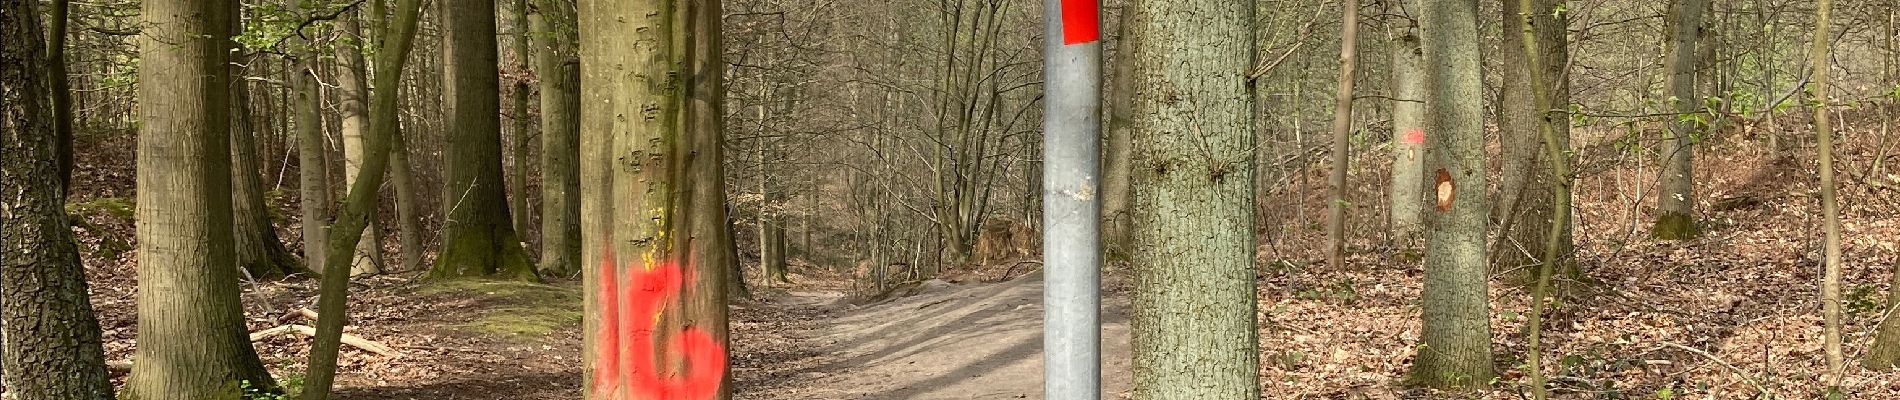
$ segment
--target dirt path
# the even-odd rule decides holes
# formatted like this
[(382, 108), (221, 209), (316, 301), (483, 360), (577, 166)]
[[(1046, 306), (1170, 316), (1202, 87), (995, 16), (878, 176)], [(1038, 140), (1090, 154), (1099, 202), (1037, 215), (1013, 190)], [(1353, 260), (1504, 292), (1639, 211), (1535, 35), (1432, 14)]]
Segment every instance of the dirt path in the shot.
[[(734, 373), (740, 387), (739, 399), (1042, 399), (1041, 280), (1039, 274), (1000, 283), (952, 284), (934, 280), (911, 290), (912, 295), (864, 306), (849, 305), (835, 292), (792, 291), (757, 306), (737, 311), (735, 339), (740, 340)], [(1104, 315), (1104, 399), (1120, 398), (1129, 389), (1129, 349), (1125, 302), (1111, 300)], [(760, 326), (747, 318), (771, 310), (795, 317), (781, 326)]]

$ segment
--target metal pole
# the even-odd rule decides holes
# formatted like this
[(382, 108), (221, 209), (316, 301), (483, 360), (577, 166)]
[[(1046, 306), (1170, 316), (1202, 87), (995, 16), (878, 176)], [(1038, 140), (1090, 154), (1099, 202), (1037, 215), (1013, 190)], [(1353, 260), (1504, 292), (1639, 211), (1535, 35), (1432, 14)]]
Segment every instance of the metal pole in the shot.
[(1100, 119), (1101, 49), (1099, 43), (1099, 0), (1043, 0), (1046, 25), (1045, 38), (1043, 218), (1045, 278), (1044, 304), (1045, 398), (1051, 400), (1096, 400), (1100, 396), (1100, 374), (1099, 274), (1101, 262), (1098, 147)]

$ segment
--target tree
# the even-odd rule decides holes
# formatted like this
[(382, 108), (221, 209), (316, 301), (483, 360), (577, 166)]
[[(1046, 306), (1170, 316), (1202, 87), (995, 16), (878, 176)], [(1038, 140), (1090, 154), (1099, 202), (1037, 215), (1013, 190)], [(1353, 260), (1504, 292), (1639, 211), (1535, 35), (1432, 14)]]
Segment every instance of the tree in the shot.
[(513, 167), (509, 171), (510, 208), (513, 212), (512, 228), (519, 234), (524, 235), (529, 232), (530, 215), (528, 203), (528, 190), (529, 150), (532, 139), (531, 128), (533, 124), (529, 108), (529, 102), (531, 73), (529, 69), (529, 42), (532, 32), (529, 28), (528, 12), (530, 0), (513, 0), (511, 18), (513, 26), (519, 33), (511, 41), (513, 86), (511, 90), (513, 131), (512, 150)]
[[(1129, 206), (1133, 193), (1130, 181), (1133, 157), (1130, 127), (1133, 115), (1129, 115), (1132, 97), (1127, 93), (1131, 92), (1133, 57), (1117, 56), (1110, 59), (1111, 66), (1107, 79), (1109, 86), (1105, 92), (1107, 102), (1103, 145), (1102, 170), (1102, 244), (1108, 261), (1126, 260), (1130, 251), (1132, 230)], [(1128, 37), (1132, 13), (1125, 10), (1120, 13), (1116, 34), (1111, 38), (1120, 53), (1126, 54), (1129, 44), (1123, 39)]]
[[(379, 188), (393, 158), (392, 144), (403, 142), (397, 122), (398, 87), (418, 23), (421, 0), (400, 0), (386, 44), (376, 56), (377, 76), (369, 116), (369, 123), (359, 179), (349, 187), (344, 205), (326, 244), (329, 252), (343, 252), (358, 247), (364, 238), (363, 232), (373, 224)], [(326, 400), (330, 394), (336, 368), (342, 333), (346, 319), (349, 272), (355, 262), (339, 258), (326, 260), (319, 290), (317, 327), (309, 358), (302, 400)]]
[(541, 38), (541, 45), (535, 53), (540, 81), (542, 124), (542, 241), (541, 272), (555, 276), (574, 276), (581, 271), (580, 213), (579, 140), (579, 62), (575, 53), (578, 33), (574, 0), (540, 0), (534, 22), (536, 37)]
[(1342, 5), (1341, 52), (1339, 60), (1341, 67), (1336, 94), (1332, 132), (1332, 169), (1329, 175), (1332, 196), (1328, 204), (1328, 217), (1327, 221), (1329, 266), (1335, 271), (1344, 271), (1345, 232), (1347, 177), (1349, 162), (1353, 91), (1356, 62), (1356, 42), (1358, 23), (1358, 0), (1345, 0)]
[[(367, 67), (364, 58), (364, 46), (368, 41), (369, 36), (364, 34), (356, 8), (351, 8), (342, 12), (336, 19), (334, 28), (341, 32), (341, 37), (333, 43), (339, 65), (336, 72), (337, 95), (344, 160), (345, 187), (349, 187), (361, 178), (362, 167), (369, 155), (366, 140), (370, 126), (367, 103), (369, 94)], [(354, 251), (349, 275), (360, 275), (380, 273), (383, 265), (378, 224), (372, 218), (370, 228), (363, 233), (364, 237)]]
[(1424, 132), (1437, 170), (1433, 173), (1436, 207), (1427, 220), (1429, 228), (1424, 269), (1422, 342), (1409, 377), (1410, 383), (1434, 387), (1472, 387), (1486, 384), (1494, 374), (1491, 362), (1485, 240), (1487, 208), (1483, 115), (1477, 23), (1477, 4), (1475, 0), (1425, 0), (1421, 21), (1427, 124)]
[[(729, 284), (738, 264), (728, 211), (724, 166), (725, 66), (722, 42), (722, 0), (690, 0), (686, 31), (688, 37), (686, 87), (689, 91), (684, 109), (685, 151), (679, 153), (687, 159), (684, 163), (689, 196), (683, 201), (691, 206), (685, 220), (687, 262), (696, 277), (685, 290), (681, 327), (703, 329), (716, 342), (729, 348)], [(728, 366), (719, 384), (718, 399), (730, 399), (732, 386), (730, 370)]]
[[(1518, 48), (1522, 55), (1524, 78), (1531, 91), (1532, 110), (1544, 152), (1543, 158), (1548, 161), (1548, 177), (1545, 181), (1550, 190), (1549, 218), (1546, 223), (1541, 258), (1530, 260), (1538, 263), (1531, 293), (1532, 304), (1528, 319), (1528, 367), (1533, 396), (1537, 400), (1548, 399), (1541, 347), (1543, 318), (1552, 273), (1561, 266), (1568, 255), (1569, 227), (1572, 185), (1567, 133), (1568, 115), (1557, 110), (1555, 99), (1567, 99), (1561, 67), (1551, 75), (1550, 59), (1564, 57), (1566, 24), (1558, 3), (1551, 0), (1518, 0), (1515, 6), (1507, 5), (1505, 9), (1518, 11), (1516, 15), (1507, 15), (1504, 19), (1509, 32), (1509, 22), (1515, 22), (1518, 34), (1505, 36), (1518, 38), (1516, 47), (1507, 42), (1504, 46)], [(1554, 50), (1549, 45), (1560, 46)]]
[(139, 108), (141, 120), (137, 153), (138, 274), (141, 286), (166, 290), (138, 290), (138, 347), (126, 390), (128, 399), (180, 398), (201, 399), (236, 398), (243, 389), (274, 391), (276, 386), (247, 339), (239, 296), (232, 223), (229, 121), (229, 72), (226, 67), (230, 46), (228, 19), (233, 8), (227, 0), (153, 0), (143, 2)]
[(495, 0), (470, 0), (444, 3), (445, 60), (447, 64), (445, 96), (448, 102), (451, 125), (446, 152), (447, 175), (443, 206), (446, 214), (442, 248), (430, 277), (498, 277), (514, 279), (537, 280), (535, 270), (513, 227), (506, 197), (501, 162), (499, 79)]
[(325, 154), (322, 127), (321, 102), (316, 75), (316, 54), (301, 54), (302, 59), (297, 62), (293, 79), (296, 93), (294, 119), (297, 133), (302, 242), (305, 267), (317, 273), (327, 262), (326, 240), (328, 232), (331, 196), (328, 169), (328, 160)]
[[(270, 210), (266, 206), (263, 187), (259, 173), (261, 168), (256, 142), (256, 130), (251, 117), (252, 111), (248, 84), (242, 78), (247, 68), (256, 58), (248, 55), (229, 65), (230, 75), (238, 78), (229, 90), (235, 112), (231, 116), (231, 145), (233, 213), (238, 266), (252, 279), (264, 279), (282, 277), (299, 272), (302, 267), (279, 238), (273, 226)], [(244, 27), (240, 3), (232, 2), (233, 16), (230, 20), (230, 35), (242, 35)]]
[(1840, 211), (1834, 167), (1833, 135), (1828, 107), (1832, 62), (1830, 56), (1830, 18), (1831, 0), (1819, 0), (1815, 13), (1815, 25), (1811, 39), (1809, 66), (1812, 70), (1813, 81), (1811, 103), (1814, 130), (1817, 137), (1817, 153), (1825, 235), (1824, 244), (1824, 274), (1821, 286), (1822, 308), (1824, 324), (1824, 348), (1827, 370), (1824, 378), (1829, 388), (1829, 399), (1841, 398), (1841, 375), (1846, 372), (1842, 346), (1843, 317), (1841, 308), (1842, 250)]
[(1701, 233), (1695, 220), (1694, 203), (1693, 147), (1700, 125), (1695, 114), (1701, 107), (1702, 101), (1696, 94), (1697, 70), (1696, 43), (1706, 0), (1676, 0), (1671, 10), (1668, 53), (1665, 58), (1668, 71), (1665, 86), (1671, 92), (1667, 102), (1676, 114), (1660, 146), (1662, 156), (1657, 208), (1657, 218), (1651, 233), (1653, 237), (1666, 240), (1680, 240), (1693, 238)]
[(1416, 14), (1420, 11), (1418, 0), (1385, 1), (1389, 14), (1404, 16), (1388, 26), (1391, 72), (1390, 83), (1392, 90), (1393, 160), (1389, 209), (1393, 237), (1396, 243), (1409, 243), (1418, 236), (1422, 229), (1424, 219), (1427, 151), (1424, 130), (1426, 122), (1424, 95), (1423, 50), (1420, 46), (1420, 31)]
[[(1541, 132), (1547, 119), (1552, 118), (1551, 110), (1537, 104), (1534, 88), (1549, 91), (1551, 104), (1561, 108), (1569, 103), (1566, 67), (1568, 62), (1566, 13), (1552, 11), (1531, 13), (1534, 36), (1543, 68), (1541, 75), (1550, 79), (1542, 82), (1533, 80), (1528, 61), (1531, 57), (1521, 44), (1526, 31), (1517, 28), (1519, 19), (1525, 14), (1517, 0), (1507, 0), (1502, 7), (1504, 25), (1514, 29), (1503, 29), (1502, 64), (1498, 117), (1501, 147), (1496, 215), (1500, 228), (1494, 245), (1492, 267), (1496, 271), (1514, 271), (1530, 265), (1539, 265), (1544, 253), (1545, 235), (1554, 223), (1562, 230), (1558, 243), (1558, 273), (1569, 271), (1574, 264), (1563, 263), (1573, 249), (1570, 220), (1557, 221), (1555, 206), (1569, 199), (1557, 200), (1552, 168), (1542, 168), (1547, 162), (1544, 137)], [(1569, 153), (1569, 124), (1566, 118), (1549, 125), (1554, 131), (1560, 153)], [(1532, 6), (1540, 10), (1556, 10), (1549, 4), (1540, 2)]]
[[(0, 6), (0, 101), (8, 106), (0, 117), (0, 171), (0, 191), (10, 194), (0, 201), (0, 234), (6, 238), (0, 245), (0, 345), (0, 369), (13, 372), (0, 377), (0, 384), (11, 398), (92, 400), (113, 398), (112, 386), (107, 376), (99, 323), (89, 302), (87, 282), (65, 208), (67, 147), (52, 92), (54, 77), (44, 75), (61, 69), (39, 67), (60, 61), (44, 53), (39, 14), (34, 1), (9, 1)], [(53, 18), (63, 18), (63, 13), (55, 12)]]
[(1136, 399), (1257, 399), (1258, 349), (1255, 315), (1253, 168), (1252, 98), (1245, 79), (1253, 63), (1251, 3), (1214, 0), (1163, 1), (1145, 0), (1131, 3), (1123, 12), (1133, 12), (1125, 56), (1134, 58), (1131, 112), (1134, 153), (1133, 253), (1135, 292), (1133, 297), (1134, 379)]

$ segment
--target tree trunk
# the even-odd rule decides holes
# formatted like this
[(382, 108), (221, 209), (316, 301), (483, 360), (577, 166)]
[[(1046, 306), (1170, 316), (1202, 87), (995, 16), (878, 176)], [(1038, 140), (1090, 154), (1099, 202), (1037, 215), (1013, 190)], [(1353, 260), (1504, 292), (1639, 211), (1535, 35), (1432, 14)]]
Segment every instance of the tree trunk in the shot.
[(1349, 161), (1353, 92), (1356, 61), (1356, 43), (1358, 23), (1358, 0), (1345, 0), (1342, 9), (1343, 14), (1340, 58), (1341, 70), (1339, 77), (1332, 127), (1332, 163), (1329, 180), (1332, 198), (1328, 203), (1328, 217), (1327, 221), (1329, 266), (1334, 271), (1343, 271), (1346, 244), (1345, 227), (1347, 200), (1347, 173), (1350, 165)]
[(168, 398), (223, 399), (239, 397), (240, 390), (259, 389), (275, 392), (276, 386), (249, 342), (240, 301), (232, 227), (229, 119), (229, 74), (225, 64), (231, 49), (227, 22), (233, 7), (225, 0), (151, 0), (143, 2), (139, 73), (141, 128), (138, 137), (137, 209), (139, 254), (138, 273), (141, 286), (168, 289), (138, 291), (138, 343), (134, 366), (125, 386), (128, 398)]
[(540, 0), (534, 30), (542, 40), (542, 45), (536, 54), (540, 77), (542, 121), (542, 244), (541, 271), (554, 276), (573, 277), (581, 271), (579, 179), (579, 62), (575, 53), (577, 38), (575, 7), (573, 0)]
[(1253, 164), (1247, 161), (1254, 147), (1251, 96), (1245, 81), (1253, 60), (1251, 21), (1255, 12), (1248, 2), (1210, 0), (1138, 1), (1122, 12), (1132, 12), (1128, 56), (1134, 59), (1132, 103), (1134, 158), (1132, 182), (1137, 188), (1133, 203), (1134, 329), (1134, 383), (1136, 399), (1251, 399), (1259, 397), (1253, 225)]
[(512, 150), (513, 168), (509, 169), (510, 198), (514, 229), (524, 240), (530, 232), (529, 226), (531, 213), (528, 204), (528, 172), (530, 168), (529, 147), (533, 140), (531, 130), (533, 125), (529, 107), (530, 84), (529, 49), (530, 32), (528, 18), (528, 0), (513, 0), (512, 19), (513, 27), (521, 32), (512, 41), (513, 87), (511, 91), (513, 131)]
[(495, 277), (525, 280), (538, 280), (535, 269), (512, 226), (501, 162), (501, 154), (498, 53), (496, 41), (496, 13), (494, 0), (467, 0), (445, 4), (444, 36), (447, 67), (445, 97), (449, 99), (449, 118), (452, 124), (446, 149), (445, 224), (441, 251), (430, 274), (437, 278), (466, 277)]
[[(691, 214), (687, 216), (688, 265), (696, 278), (684, 289), (683, 328), (704, 330), (719, 345), (729, 348), (729, 275), (736, 271), (737, 259), (731, 234), (724, 166), (725, 67), (722, 42), (722, 0), (691, 0), (686, 24), (689, 46), (686, 53), (689, 82), (688, 102), (684, 106), (687, 149), (685, 153), (690, 195), (688, 199)], [(731, 398), (732, 386), (730, 368), (722, 363), (717, 396), (706, 399), (722, 400)]]
[[(699, 293), (703, 272), (688, 258), (691, 242), (678, 242), (690, 221), (680, 221), (689, 184), (677, 181), (686, 177), (681, 120), (683, 82), (682, 4), (674, 0), (584, 0), (580, 2), (581, 28), (581, 175), (583, 242), (583, 285), (586, 289), (584, 358), (588, 384), (584, 392), (589, 399), (657, 399), (663, 392), (695, 399), (716, 396), (725, 377), (726, 355), (718, 327), (699, 316), (662, 310), (682, 305), (708, 303)], [(679, 349), (666, 355), (667, 365), (654, 365), (656, 349)], [(686, 325), (682, 330), (653, 329)]]
[[(234, 112), (231, 118), (231, 144), (233, 213), (238, 266), (252, 279), (268, 279), (279, 278), (298, 272), (301, 266), (279, 238), (274, 228), (270, 210), (266, 205), (262, 183), (259, 175), (261, 168), (255, 140), (255, 132), (249, 98), (249, 84), (243, 78), (244, 65), (250, 65), (249, 59), (229, 65), (229, 70), (234, 79), (230, 91)], [(231, 35), (241, 35), (243, 26), (239, 4), (232, 2), (233, 13), (229, 26)]]
[[(333, 254), (358, 247), (363, 239), (363, 232), (373, 223), (378, 193), (392, 157), (391, 144), (402, 142), (397, 120), (397, 96), (401, 75), (416, 28), (421, 0), (401, 0), (390, 40), (377, 56), (376, 90), (370, 112), (370, 123), (361, 173), (362, 178), (349, 187), (345, 203), (332, 236), (327, 238), (327, 250)], [(336, 370), (342, 332), (346, 321), (350, 262), (339, 258), (326, 260), (320, 290), (317, 327), (307, 363), (308, 367), (301, 400), (326, 400), (330, 394)]]
[(1654, 238), (1667, 240), (1686, 240), (1700, 235), (1700, 228), (1695, 219), (1694, 200), (1693, 147), (1701, 125), (1700, 118), (1690, 118), (1701, 108), (1701, 99), (1696, 95), (1697, 70), (1696, 41), (1704, 9), (1703, 0), (1676, 0), (1671, 15), (1670, 45), (1665, 63), (1669, 71), (1665, 85), (1671, 91), (1668, 99), (1676, 114), (1660, 146), (1662, 156), (1657, 209), (1657, 218), (1651, 234)]
[(1132, 13), (1124, 9), (1119, 17), (1118, 31), (1114, 37), (1117, 49), (1115, 55), (1110, 62), (1109, 87), (1106, 92), (1107, 112), (1101, 182), (1102, 198), (1102, 244), (1107, 256), (1106, 262), (1127, 261), (1130, 250), (1132, 230), (1129, 205), (1132, 200), (1132, 188), (1130, 184), (1133, 157), (1130, 126), (1134, 116), (1130, 114), (1134, 59), (1128, 55), (1131, 44), (1128, 40)]
[(1426, 123), (1423, 60), (1423, 50), (1420, 46), (1420, 32), (1415, 15), (1421, 11), (1417, 0), (1388, 2), (1388, 13), (1409, 15), (1413, 18), (1396, 19), (1389, 32), (1391, 56), (1391, 82), (1393, 97), (1393, 160), (1389, 209), (1394, 242), (1408, 246), (1418, 237), (1423, 228), (1427, 181), (1425, 167), (1427, 158), (1424, 131)]
[(305, 267), (312, 272), (319, 272), (328, 259), (324, 240), (328, 237), (330, 199), (327, 158), (324, 154), (321, 120), (321, 103), (315, 71), (315, 54), (308, 54), (297, 65), (298, 70), (293, 78), (296, 89), (295, 123), (297, 132), (299, 162), (302, 242)]
[(51, 92), (63, 78), (43, 76), (60, 70), (34, 68), (42, 62), (61, 62), (44, 54), (36, 1), (9, 1), (0, 8), (0, 101), (8, 106), (0, 119), (0, 147), (0, 192), (8, 193), (0, 203), (0, 234), (7, 239), (0, 246), (0, 305), (0, 349), (0, 369), (13, 372), (0, 377), (9, 398), (94, 400), (114, 398), (113, 388), (107, 376), (100, 327), (89, 301), (86, 278), (65, 208), (67, 147), (56, 100)]
[[(1567, 18), (1540, 12), (1531, 15), (1536, 34), (1534, 38), (1540, 49), (1546, 83), (1532, 82), (1524, 46), (1519, 45), (1525, 33), (1519, 29), (1503, 29), (1503, 82), (1499, 86), (1501, 96), (1498, 118), (1502, 147), (1497, 217), (1501, 229), (1494, 244), (1491, 268), (1495, 271), (1514, 271), (1540, 264), (1545, 252), (1546, 235), (1554, 223), (1561, 225), (1558, 253), (1567, 258), (1572, 248), (1571, 221), (1553, 221), (1557, 203), (1552, 169), (1545, 167), (1545, 141), (1540, 131), (1547, 117), (1555, 118), (1569, 114), (1550, 114), (1551, 110), (1538, 109), (1532, 85), (1545, 85), (1553, 105), (1568, 105), (1569, 99), (1565, 66), (1568, 62), (1567, 41)], [(1569, 148), (1569, 124), (1567, 118), (1549, 124), (1558, 139), (1558, 148), (1567, 153)], [(1510, 0), (1503, 3), (1503, 26), (1516, 27), (1521, 16), (1518, 0)], [(1573, 273), (1575, 265), (1561, 260), (1554, 270), (1559, 273)], [(1538, 0), (1533, 6), (1540, 10), (1554, 8), (1547, 0)]]
[(1812, 69), (1814, 102), (1812, 106), (1814, 127), (1817, 138), (1817, 153), (1825, 235), (1824, 244), (1824, 273), (1821, 285), (1822, 312), (1824, 323), (1824, 349), (1827, 368), (1822, 377), (1829, 388), (1831, 398), (1841, 398), (1840, 388), (1845, 365), (1842, 348), (1843, 320), (1841, 305), (1842, 253), (1840, 212), (1834, 166), (1833, 135), (1831, 129), (1831, 118), (1827, 105), (1830, 99), (1830, 73), (1832, 66), (1830, 55), (1830, 18), (1831, 0), (1820, 0), (1815, 11), (1815, 25), (1811, 41), (1809, 65)]
[(58, 178), (65, 182), (63, 190), (71, 190), (71, 178), (74, 167), (74, 149), (73, 144), (75, 139), (73, 101), (66, 55), (66, 44), (68, 36), (69, 8), (69, 0), (52, 0), (48, 24), (48, 71), (53, 109), (54, 121), (58, 136)]
[[(357, 180), (366, 156), (365, 139), (370, 123), (366, 104), (369, 93), (366, 68), (361, 44), (369, 37), (363, 34), (359, 16), (353, 10), (337, 17), (336, 29), (341, 31), (343, 38), (333, 43), (339, 63), (336, 75), (338, 105), (344, 157), (345, 186), (349, 187)], [(351, 276), (381, 273), (382, 265), (379, 224), (372, 217), (370, 226), (355, 249), (350, 271)]]
[(391, 144), (391, 152), (390, 183), (395, 189), (396, 206), (399, 229), (400, 253), (400, 268), (397, 272), (410, 272), (419, 270), (423, 259), (424, 245), (422, 238), (423, 231), (419, 206), (419, 200), (412, 171), (412, 166), (406, 138), (399, 133), (399, 140)]
[(1421, 20), (1428, 120), (1425, 132), (1435, 166), (1436, 211), (1428, 219), (1429, 228), (1424, 269), (1422, 342), (1409, 377), (1411, 383), (1433, 387), (1474, 387), (1488, 384), (1494, 375), (1491, 360), (1491, 335), (1488, 307), (1485, 237), (1488, 202), (1484, 142), (1482, 92), (1476, 0), (1431, 0), (1425, 2)]

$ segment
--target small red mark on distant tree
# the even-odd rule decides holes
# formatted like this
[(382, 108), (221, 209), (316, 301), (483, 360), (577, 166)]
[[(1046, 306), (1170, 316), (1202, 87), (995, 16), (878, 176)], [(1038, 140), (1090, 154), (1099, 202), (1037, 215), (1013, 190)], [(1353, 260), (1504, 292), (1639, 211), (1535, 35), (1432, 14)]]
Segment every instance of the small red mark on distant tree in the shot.
[(1062, 0), (1060, 7), (1062, 20), (1064, 45), (1068, 45), (1092, 42), (1099, 40), (1099, 0)]
[(1422, 129), (1414, 128), (1405, 132), (1402, 139), (1404, 143), (1417, 145), (1425, 143), (1425, 135)]
[(656, 363), (653, 335), (660, 311), (675, 299), (684, 285), (681, 267), (672, 261), (664, 261), (649, 268), (637, 265), (628, 265), (625, 282), (619, 281), (612, 252), (608, 250), (600, 272), (601, 308), (599, 341), (596, 345), (595, 393), (607, 399), (700, 400), (714, 398), (723, 379), (727, 362), (726, 349), (710, 333), (695, 327), (685, 328), (668, 343), (663, 352), (666, 360), (685, 360), (686, 370), (679, 373), (664, 373)]
[(1437, 210), (1442, 212), (1450, 210), (1455, 199), (1455, 185), (1450, 174), (1444, 169), (1438, 169), (1436, 173), (1436, 184)]

